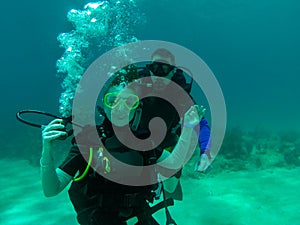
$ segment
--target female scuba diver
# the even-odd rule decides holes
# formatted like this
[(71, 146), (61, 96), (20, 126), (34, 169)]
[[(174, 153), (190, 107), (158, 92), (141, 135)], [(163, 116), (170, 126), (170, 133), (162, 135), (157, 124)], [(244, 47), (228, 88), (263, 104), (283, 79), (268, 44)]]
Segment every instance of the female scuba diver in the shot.
[[(125, 225), (127, 220), (135, 216), (139, 219), (136, 225), (157, 225), (159, 224), (152, 216), (152, 212), (148, 203), (153, 202), (155, 195), (154, 189), (157, 189), (158, 185), (139, 186), (133, 186), (120, 184), (107, 179), (95, 171), (84, 158), (75, 141), (66, 158), (57, 169), (54, 165), (53, 150), (55, 141), (66, 135), (62, 119), (55, 119), (42, 130), (43, 145), (41, 161), (41, 175), (43, 192), (46, 197), (54, 196), (61, 192), (71, 181), (72, 183), (68, 192), (71, 201), (77, 214), (77, 219), (80, 225)], [(126, 155), (125, 160), (127, 163), (135, 165), (145, 165), (147, 160), (142, 152), (132, 150), (120, 143), (112, 130), (112, 125), (121, 129), (126, 125), (131, 125), (134, 120), (137, 109), (140, 103), (137, 93), (138, 89), (133, 85), (127, 86), (138, 78), (138, 74), (132, 71), (122, 75), (122, 80), (118, 74), (108, 86), (104, 93), (103, 104), (105, 120), (98, 128), (99, 137), (107, 150), (113, 155), (122, 160), (122, 155)], [(201, 119), (205, 110), (195, 105), (184, 114), (184, 123), (181, 134), (175, 147), (171, 153), (165, 150), (156, 153), (156, 162), (166, 161), (165, 165), (173, 169), (179, 169), (183, 166), (184, 160), (189, 149), (193, 149), (197, 146), (192, 143), (192, 139), (197, 140), (197, 135), (194, 129)], [(170, 179), (163, 180), (163, 185), (167, 188), (174, 189), (177, 184)], [(138, 172), (135, 174), (129, 174), (138, 180), (143, 174)], [(103, 168), (108, 173), (113, 169), (107, 163)], [(173, 168), (175, 161), (177, 164), (177, 168)]]

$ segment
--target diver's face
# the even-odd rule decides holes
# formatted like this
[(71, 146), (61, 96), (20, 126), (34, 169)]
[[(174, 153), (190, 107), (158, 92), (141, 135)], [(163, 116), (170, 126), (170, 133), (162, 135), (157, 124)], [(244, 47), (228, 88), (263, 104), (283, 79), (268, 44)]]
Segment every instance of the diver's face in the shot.
[(121, 127), (127, 125), (133, 119), (135, 111), (139, 103), (139, 101), (138, 97), (134, 91), (128, 88), (124, 88), (121, 86), (112, 86), (105, 95), (104, 98), (104, 111), (109, 120), (111, 121), (113, 125)]
[(152, 63), (155, 62), (168, 64), (166, 65), (167, 66), (161, 66), (159, 69), (163, 70), (163, 72), (169, 72), (163, 75), (165, 76), (156, 76), (150, 69), (150, 73), (153, 84), (153, 89), (156, 90), (161, 90), (165, 88), (170, 83), (172, 78), (174, 74), (174, 69), (168, 68), (169, 67), (167, 65), (173, 65), (171, 58), (169, 57), (163, 57), (159, 55), (154, 55), (152, 59)]

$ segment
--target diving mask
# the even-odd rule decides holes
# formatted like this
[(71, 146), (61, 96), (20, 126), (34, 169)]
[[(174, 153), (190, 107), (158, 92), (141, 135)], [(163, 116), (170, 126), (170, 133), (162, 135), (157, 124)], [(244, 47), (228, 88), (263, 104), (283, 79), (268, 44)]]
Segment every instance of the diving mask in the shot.
[(147, 66), (152, 73), (156, 76), (163, 77), (167, 76), (175, 67), (175, 66), (162, 62), (160, 62), (154, 61), (154, 62), (148, 65)]
[(139, 98), (137, 95), (131, 94), (123, 95), (117, 92), (113, 92), (105, 94), (104, 99), (104, 105), (110, 109), (115, 109), (119, 104), (123, 103), (128, 110), (133, 110), (137, 108), (139, 104)]

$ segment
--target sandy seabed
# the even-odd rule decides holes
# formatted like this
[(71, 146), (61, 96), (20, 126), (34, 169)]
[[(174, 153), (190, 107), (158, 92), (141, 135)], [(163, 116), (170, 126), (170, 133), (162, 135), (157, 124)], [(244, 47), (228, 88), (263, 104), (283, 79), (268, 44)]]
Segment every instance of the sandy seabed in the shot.
[[(274, 169), (254, 171), (225, 172), (215, 175), (202, 175), (197, 179), (183, 176), (182, 182), (184, 194), (184, 201), (175, 203), (175, 206), (169, 207), (172, 215), (178, 225), (274, 225), (300, 225), (300, 168), (288, 169), (278, 168)], [(1, 184), (0, 205), (0, 224), (11, 225), (58, 225), (62, 224), (67, 225), (75, 225), (77, 224), (73, 208), (68, 198), (67, 190), (52, 198), (44, 198), (42, 191), (40, 177), (39, 168), (29, 165), (27, 161), (22, 161), (7, 159), (0, 159), (0, 165), (1, 173), (0, 180)], [(165, 218), (164, 209), (154, 214), (160, 224), (165, 224)], [(134, 219), (127, 223), (131, 225), (135, 223)]]

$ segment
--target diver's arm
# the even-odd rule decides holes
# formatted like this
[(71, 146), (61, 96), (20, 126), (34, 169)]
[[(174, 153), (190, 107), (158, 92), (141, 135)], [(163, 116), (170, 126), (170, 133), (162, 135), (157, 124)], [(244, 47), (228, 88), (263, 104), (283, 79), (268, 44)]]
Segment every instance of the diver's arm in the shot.
[(192, 151), (196, 147), (197, 143), (197, 137), (196, 133), (193, 128), (188, 127), (184, 127), (177, 143), (169, 157), (166, 158), (166, 159), (159, 163), (160, 165), (169, 169), (176, 169), (174, 170), (180, 169), (183, 165), (185, 161), (188, 152)]
[[(180, 179), (174, 176), (170, 177), (171, 178), (166, 177), (161, 174), (160, 175), (160, 176), (163, 181), (164, 186), (165, 190), (169, 192), (169, 193), (173, 193), (174, 192), (177, 185)], [(163, 161), (168, 158), (171, 154), (169, 151), (164, 150), (161, 156), (160, 157), (157, 161), (157, 163), (159, 163)]]
[(53, 145), (53, 141), (67, 133), (56, 129), (62, 129), (65, 127), (60, 123), (63, 122), (59, 119), (57, 119), (52, 121), (49, 125), (44, 128), (43, 133), (43, 148), (41, 162), (40, 160), (41, 166), (41, 174), (43, 191), (45, 196), (48, 197), (54, 196), (61, 192), (67, 185), (71, 180), (71, 176), (67, 174), (60, 169), (55, 167), (53, 158), (52, 153)]
[(200, 120), (201, 119), (203, 115), (205, 110), (203, 107), (199, 108), (198, 106), (193, 106), (185, 113), (184, 117), (185, 125), (184, 125), (180, 136), (178, 141), (169, 157), (162, 161), (160, 159), (159, 165), (160, 165), (169, 169), (179, 169), (184, 165), (186, 157), (189, 152), (191, 153), (196, 147), (198, 138), (197, 134), (194, 129), (194, 126), (198, 125)]

